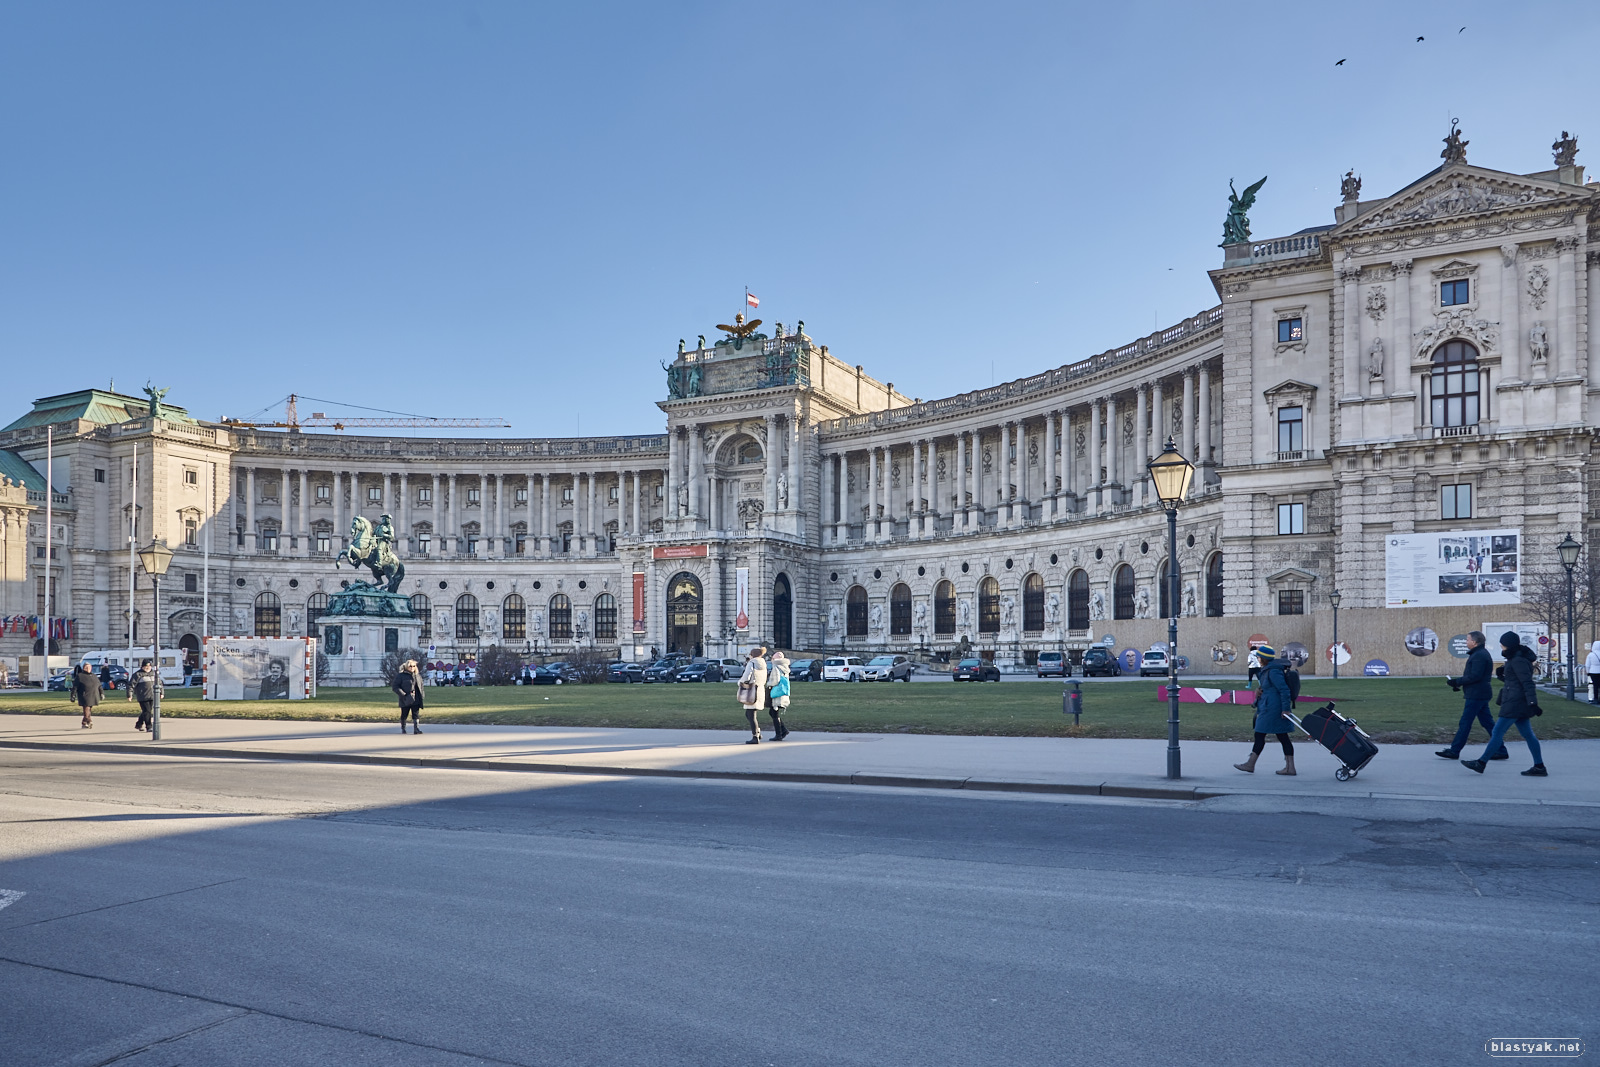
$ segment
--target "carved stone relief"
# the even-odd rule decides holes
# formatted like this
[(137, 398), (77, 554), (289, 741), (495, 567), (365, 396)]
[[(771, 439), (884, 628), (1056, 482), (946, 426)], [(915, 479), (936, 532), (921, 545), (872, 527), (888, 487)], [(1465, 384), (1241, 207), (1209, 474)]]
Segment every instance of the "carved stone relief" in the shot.
[(1547, 301), (1550, 282), (1549, 271), (1543, 265), (1533, 267), (1528, 273), (1527, 294), (1530, 302), (1536, 310), (1541, 310)]
[(1385, 371), (1385, 355), (1383, 342), (1381, 338), (1375, 338), (1369, 350), (1368, 357), (1368, 376), (1374, 379), (1383, 378)]
[(1366, 314), (1372, 319), (1374, 323), (1381, 322), (1385, 315), (1388, 307), (1386, 289), (1382, 286), (1376, 286), (1369, 292), (1366, 302)]
[(1498, 347), (1498, 324), (1470, 317), (1471, 311), (1464, 309), (1460, 311), (1439, 313), (1436, 323), (1421, 330), (1415, 335), (1417, 356), (1422, 356), (1432, 349), (1438, 342), (1453, 337), (1464, 337), (1477, 343), (1480, 349), (1486, 352)]

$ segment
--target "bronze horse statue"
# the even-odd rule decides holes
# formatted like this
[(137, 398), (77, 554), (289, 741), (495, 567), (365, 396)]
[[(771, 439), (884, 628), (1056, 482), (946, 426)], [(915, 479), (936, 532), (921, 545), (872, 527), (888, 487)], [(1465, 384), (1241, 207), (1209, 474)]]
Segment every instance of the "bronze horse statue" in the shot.
[(336, 568), (341, 561), (347, 561), (358, 570), (364, 565), (371, 570), (374, 585), (386, 585), (387, 593), (398, 593), (405, 574), (404, 566), (392, 549), (393, 532), (387, 515), (381, 517), (377, 531), (367, 518), (358, 515), (351, 522), (350, 547), (334, 559)]

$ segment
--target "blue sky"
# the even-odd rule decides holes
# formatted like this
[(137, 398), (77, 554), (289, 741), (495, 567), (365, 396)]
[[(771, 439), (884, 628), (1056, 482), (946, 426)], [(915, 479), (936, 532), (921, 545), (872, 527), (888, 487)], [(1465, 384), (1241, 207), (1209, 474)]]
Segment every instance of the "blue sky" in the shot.
[(1550, 167), (1549, 144), (1563, 128), (1579, 134), (1580, 161), (1600, 172), (1600, 3), (1285, 4), (835, 3), (151, 3), (11, 3), (0, 10), (0, 137), (0, 348), (13, 418), (32, 397), (116, 381), (123, 392), (152, 379), (201, 418), (247, 414), (290, 392), (436, 416), (505, 416), (522, 436), (658, 431), (663, 359), (738, 310), (748, 284), (767, 322), (805, 320), (812, 338), (908, 394), (931, 399), (1083, 358), (1210, 306), (1228, 183), (1270, 176), (1251, 219), (1258, 239), (1331, 221), (1341, 172), (1355, 166), (1368, 196), (1385, 194), (1433, 168), (1451, 117), (1460, 117), (1472, 163), (1524, 172)]

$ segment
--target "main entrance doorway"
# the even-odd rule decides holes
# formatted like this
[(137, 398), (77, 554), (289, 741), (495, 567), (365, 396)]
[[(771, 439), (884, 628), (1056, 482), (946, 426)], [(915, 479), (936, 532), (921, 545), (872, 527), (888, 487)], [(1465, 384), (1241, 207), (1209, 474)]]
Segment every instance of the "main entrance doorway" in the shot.
[(700, 583), (692, 574), (680, 573), (672, 578), (667, 587), (667, 652), (672, 653), (683, 653), (695, 656), (703, 656), (703, 605)]
[(775, 648), (784, 649), (793, 649), (793, 595), (787, 575), (779, 574), (775, 581), (773, 591), (773, 640)]

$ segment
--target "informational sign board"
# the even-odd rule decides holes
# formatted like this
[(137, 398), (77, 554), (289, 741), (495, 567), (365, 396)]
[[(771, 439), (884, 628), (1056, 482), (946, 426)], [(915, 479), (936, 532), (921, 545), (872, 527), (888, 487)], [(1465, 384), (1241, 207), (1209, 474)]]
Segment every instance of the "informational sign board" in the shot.
[(204, 673), (203, 700), (296, 700), (313, 698), (316, 694), (316, 638), (208, 637), (203, 640), (202, 661)]
[(1461, 532), (1394, 534), (1386, 536), (1386, 607), (1434, 607), (1473, 604), (1513, 604), (1521, 602), (1520, 573), (1521, 530), (1513, 529)]

